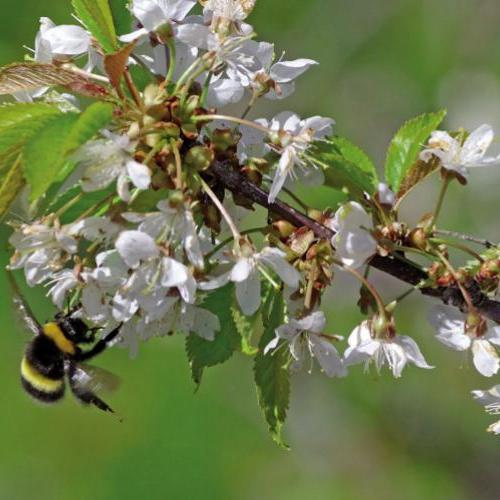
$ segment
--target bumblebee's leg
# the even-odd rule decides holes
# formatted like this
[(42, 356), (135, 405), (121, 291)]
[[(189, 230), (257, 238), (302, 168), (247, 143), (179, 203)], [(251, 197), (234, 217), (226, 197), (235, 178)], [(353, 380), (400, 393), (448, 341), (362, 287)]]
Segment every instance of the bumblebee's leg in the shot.
[(84, 387), (77, 384), (73, 375), (75, 365), (71, 364), (69, 368), (68, 376), (69, 380), (69, 384), (72, 392), (75, 397), (81, 402), (86, 405), (92, 404), (103, 411), (107, 412), (114, 413), (113, 409), (93, 392), (89, 389)]
[(88, 351), (76, 353), (73, 359), (78, 362), (87, 361), (91, 359), (104, 351), (108, 346), (117, 336), (120, 330), (122, 325), (121, 324), (113, 330), (102, 339), (100, 340)]

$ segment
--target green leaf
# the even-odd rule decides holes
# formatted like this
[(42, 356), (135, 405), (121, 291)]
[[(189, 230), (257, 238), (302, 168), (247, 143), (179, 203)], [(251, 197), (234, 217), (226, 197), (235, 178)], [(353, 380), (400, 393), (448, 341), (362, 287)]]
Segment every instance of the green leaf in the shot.
[(21, 122), (41, 119), (52, 116), (56, 116), (61, 114), (60, 110), (56, 107), (45, 103), (17, 103), (15, 104), (6, 104), (0, 107), (0, 134), (3, 133), (3, 129), (17, 125)]
[(72, 129), (79, 120), (79, 115), (71, 113), (67, 113), (50, 122), (31, 140), (27, 144), (24, 151), (24, 170), (26, 179), (30, 185), (31, 189), (31, 199), (35, 200), (45, 193), (57, 177), (60, 169), (64, 163), (67, 141), (72, 132)]
[(309, 155), (312, 161), (324, 171), (326, 185), (335, 189), (346, 190), (350, 193), (352, 197), (362, 198), (364, 192), (372, 194), (377, 190), (378, 184), (378, 179), (375, 167), (367, 155), (361, 150), (345, 139), (337, 137), (333, 137), (326, 140), (316, 142), (310, 152)]
[(232, 319), (241, 338), (241, 349), (242, 353), (251, 356), (255, 355), (259, 350), (253, 346), (251, 340), (256, 334), (260, 326), (261, 320), (261, 313), (259, 311), (250, 317), (244, 315), (241, 311), (235, 300), (234, 299), (231, 307)]
[(232, 283), (208, 295), (202, 306), (204, 308), (216, 315), (219, 318), (221, 329), (217, 332), (214, 341), (208, 341), (193, 333), (188, 336), (186, 343), (186, 348), (191, 367), (193, 379), (198, 386), (201, 383), (202, 375), (205, 368), (220, 364), (230, 359), (234, 352), (238, 350), (241, 344), (241, 340), (231, 314), (231, 308), (227, 306), (233, 302), (234, 286)]
[(0, 107), (0, 165), (3, 166), (12, 164), (4, 161), (13, 155), (17, 156), (28, 139), (34, 135), (45, 126), (47, 122), (63, 114), (55, 107), (44, 104), (15, 104)]
[(274, 440), (281, 446), (289, 448), (282, 440), (281, 433), (289, 405), (290, 391), (289, 371), (287, 366), (289, 357), (288, 349), (281, 348), (272, 353), (264, 354), (264, 348), (275, 336), (275, 329), (284, 323), (285, 307), (282, 294), (270, 294), (263, 307), (264, 332), (259, 343), (259, 352), (255, 358), (254, 371), (255, 382), (257, 387), (258, 402), (263, 411), (271, 433)]
[(0, 217), (3, 217), (23, 187), (25, 183), (21, 165), (21, 155), (19, 154), (15, 160), (11, 164), (10, 168), (2, 170), (0, 178)]
[(82, 112), (67, 138), (66, 145), (66, 153), (73, 151), (91, 139), (112, 120), (114, 107), (108, 103), (98, 102), (91, 105)]
[(9, 207), (16, 197), (24, 184), (22, 161), (24, 148), (27, 142), (49, 123), (63, 115), (56, 107), (38, 103), (36, 104), (17, 104), (1, 106), (0, 111), (0, 216), (5, 214)]
[(25, 63), (17, 63), (6, 66), (0, 69), (0, 95), (12, 94), (16, 92), (33, 90), (42, 87), (60, 85), (68, 85), (79, 78), (72, 72), (50, 64), (44, 64), (27, 62)]
[(440, 112), (424, 114), (406, 122), (393, 138), (389, 147), (385, 167), (385, 173), (387, 181), (392, 190), (397, 193), (408, 172), (417, 160), (420, 151), (432, 132), (438, 128), (446, 115), (446, 110), (438, 111)]
[(73, 6), (78, 17), (83, 23), (99, 43), (106, 53), (110, 53), (115, 52), (118, 48), (117, 38), (112, 14), (108, 0), (72, 0)]
[(112, 13), (114, 24), (118, 33), (123, 34), (130, 32), (133, 24), (133, 18), (131, 13), (128, 7), (129, 3), (129, 0), (110, 0), (109, 2)]
[(375, 166), (369, 156), (360, 148), (345, 138), (339, 136), (335, 136), (330, 139), (332, 144), (336, 147), (344, 159), (356, 165), (359, 169), (367, 174), (367, 178), (370, 178), (370, 182), (371, 186), (378, 186), (378, 175)]

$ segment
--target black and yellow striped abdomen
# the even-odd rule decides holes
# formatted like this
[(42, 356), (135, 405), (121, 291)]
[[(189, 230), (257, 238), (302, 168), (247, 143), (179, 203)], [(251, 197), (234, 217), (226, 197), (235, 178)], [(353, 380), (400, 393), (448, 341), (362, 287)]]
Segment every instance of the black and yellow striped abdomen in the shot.
[(64, 378), (58, 379), (57, 380), (51, 379), (41, 373), (30, 363), (26, 357), (23, 357), (21, 365), (21, 382), (24, 389), (33, 397), (41, 402), (50, 403), (60, 400), (64, 395), (65, 389)]
[(21, 380), (23, 388), (34, 398), (40, 401), (48, 403), (56, 402), (63, 397), (65, 389), (64, 376), (65, 378), (64, 365), (64, 359), (63, 355), (58, 347), (52, 339), (44, 335), (39, 335), (34, 338), (27, 348), (21, 364)]

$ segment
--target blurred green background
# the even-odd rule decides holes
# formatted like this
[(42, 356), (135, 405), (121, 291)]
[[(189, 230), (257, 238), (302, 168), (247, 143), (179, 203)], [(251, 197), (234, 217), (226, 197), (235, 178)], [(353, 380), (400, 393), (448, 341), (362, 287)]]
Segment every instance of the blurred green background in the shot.
[[(131, 361), (123, 350), (105, 353), (97, 363), (122, 375), (124, 382), (120, 392), (109, 401), (126, 418), (123, 424), (93, 409), (82, 409), (70, 398), (51, 408), (36, 406), (22, 391), (18, 382), (18, 366), (27, 337), (15, 323), (9, 307), (9, 294), (2, 275), (1, 381), (0, 454), (0, 499), (75, 500), (145, 499), (250, 500), (420, 499), (498, 499), (500, 495), (500, 440), (483, 431), (492, 420), (469, 398), (470, 389), (491, 387), (496, 382), (478, 377), (465, 356), (449, 351), (436, 342), (424, 316), (431, 301), (412, 296), (398, 314), (400, 332), (415, 336), (434, 371), (407, 369), (402, 380), (363, 374), (357, 366), (346, 380), (329, 380), (317, 373), (294, 376), (292, 405), (285, 433), (293, 451), (285, 452), (272, 443), (256, 404), (250, 361), (236, 355), (228, 364), (209, 370), (198, 394), (194, 394), (181, 337), (156, 340), (142, 346), (138, 359)], [(262, 104), (254, 117), (290, 108), (304, 115), (319, 114), (336, 118), (338, 132), (361, 144), (381, 165), (388, 140), (404, 119), (442, 107), (449, 108), (447, 127), (474, 127), (486, 121), (500, 129), (500, 4), (495, 0), (260, 0), (251, 20), (263, 40), (274, 41), (290, 58), (311, 57), (322, 63), (301, 79), (296, 95), (286, 102)], [(499, 240), (498, 205), (499, 172), (474, 172), (468, 189), (456, 187), (449, 198), (442, 225)], [(24, 45), (32, 46), (40, 16), (50, 16), (58, 23), (70, 22), (70, 1), (1, 0), (0, 64), (22, 59)], [(324, 299), (331, 332), (347, 335), (360, 319), (352, 300), (357, 286), (348, 278), (340, 277), (340, 284)], [(435, 186), (430, 182), (428, 188), (410, 197), (405, 214), (412, 220), (434, 203)], [(43, 321), (53, 313), (40, 289), (27, 294)], [(374, 274), (388, 300), (402, 289), (397, 283)], [(2, 266), (8, 261), (4, 228), (0, 257)], [(327, 193), (320, 202), (328, 205)]]

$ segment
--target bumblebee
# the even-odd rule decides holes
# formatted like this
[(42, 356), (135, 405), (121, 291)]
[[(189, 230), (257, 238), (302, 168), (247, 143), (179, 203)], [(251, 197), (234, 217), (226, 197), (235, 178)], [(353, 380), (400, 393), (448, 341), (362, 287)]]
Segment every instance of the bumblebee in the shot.
[[(67, 382), (73, 395), (84, 405), (92, 405), (103, 411), (114, 413), (113, 409), (96, 395), (95, 391), (101, 389), (115, 389), (119, 384), (119, 379), (114, 375), (104, 370), (84, 364), (104, 351), (118, 335), (121, 325), (95, 343), (96, 329), (89, 329), (81, 319), (73, 317), (71, 312), (57, 314), (53, 320), (42, 325), (36, 320), (29, 306), (20, 294), (14, 279), (9, 271), (9, 278), (13, 291), (13, 301), (25, 324), (34, 336), (27, 346), (21, 364), (21, 385), (32, 398), (44, 403), (56, 403), (64, 397)], [(90, 349), (84, 350), (79, 346), (94, 343)]]

